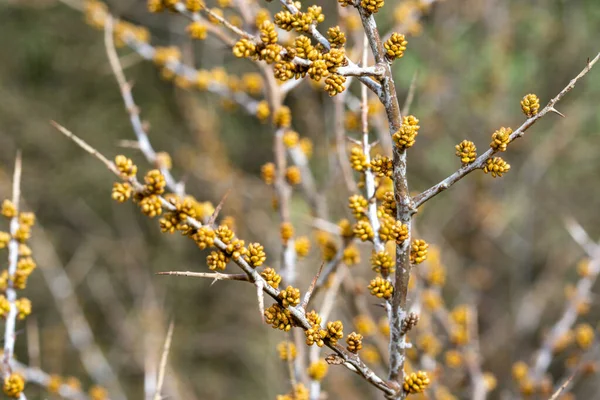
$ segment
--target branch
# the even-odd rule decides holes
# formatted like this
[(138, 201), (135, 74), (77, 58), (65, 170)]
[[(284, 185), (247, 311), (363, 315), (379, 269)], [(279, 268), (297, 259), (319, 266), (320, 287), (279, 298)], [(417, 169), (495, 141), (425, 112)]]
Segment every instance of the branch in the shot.
[[(396, 396), (401, 389), (399, 388), (393, 388), (366, 365), (362, 361), (358, 356), (349, 352), (341, 345), (336, 343), (334, 344), (327, 339), (324, 343), (332, 350), (344, 361), (344, 365), (349, 369), (359, 373), (367, 381), (389, 396)], [(280, 290), (270, 286), (258, 272), (241, 257), (238, 257), (231, 260), (240, 267), (248, 277), (249, 281), (255, 283), (260, 282), (265, 293), (278, 302)], [(306, 330), (311, 328), (312, 326), (306, 315), (305, 311), (299, 306), (287, 308), (296, 322), (296, 326)], [(161, 196), (159, 196), (163, 209), (171, 212), (176, 210), (176, 207)], [(196, 229), (202, 228), (203, 224), (194, 218), (189, 217), (185, 220), (189, 225)], [(214, 238), (214, 246), (221, 251), (226, 251), (227, 245), (218, 238)], [(62, 133), (69, 132), (66, 136), (72, 139), (77, 137), (65, 128), (55, 123), (55, 125)], [(143, 186), (133, 178), (131, 183), (135, 190), (139, 191), (143, 190)], [(80, 145), (84, 145), (88, 148), (92, 148), (86, 142), (78, 138), (74, 142)], [(120, 177), (119, 172), (109, 168), (116, 176)]]
[(158, 162), (157, 155), (151, 144), (139, 115), (139, 110), (133, 98), (131, 90), (131, 85), (127, 83), (114, 45), (113, 34), (113, 18), (109, 15), (106, 19), (104, 40), (107, 54), (111, 68), (119, 85), (122, 97), (128, 114), (141, 151), (147, 160), (153, 165), (157, 166), (164, 177), (168, 188), (179, 196), (183, 196), (185, 191), (183, 182), (177, 182), (171, 174), (168, 167)]
[[(406, 151), (394, 146), (393, 151), (393, 173), (394, 191), (397, 210), (396, 218), (408, 227), (409, 235), (405, 242), (396, 246), (396, 260), (394, 286), (394, 294), (388, 312), (390, 328), (389, 369), (388, 378), (401, 387), (404, 375), (405, 351), (406, 345), (405, 334), (402, 330), (402, 323), (407, 314), (406, 306), (411, 268), (409, 256), (409, 247), (411, 239), (411, 222), (413, 213), (406, 173)], [(368, 13), (365, 9), (359, 6), (359, 11), (363, 27), (376, 63), (385, 66), (385, 74), (381, 79), (382, 92), (379, 98), (385, 108), (390, 137), (401, 127), (402, 117), (390, 64), (386, 60), (384, 47), (373, 15)], [(406, 393), (401, 390), (393, 398), (405, 399)]]
[(4, 337), (3, 373), (4, 379), (8, 378), (12, 372), (11, 364), (14, 354), (14, 349), (16, 336), (15, 331), (16, 320), (18, 312), (16, 304), (17, 296), (14, 286), (14, 278), (17, 271), (19, 244), (16, 235), (19, 228), (19, 212), (20, 190), (22, 167), (21, 153), (17, 152), (12, 183), (12, 203), (15, 209), (15, 214), (10, 221), (10, 230), (11, 238), (8, 247), (8, 275), (6, 293), (6, 298), (9, 303), (9, 310), (6, 319)]
[[(331, 49), (331, 45), (327, 38), (326, 38), (320, 33), (316, 27), (316, 24), (313, 23), (310, 27), (307, 33), (315, 40), (319, 43), (327, 50)], [(382, 87), (379, 83), (372, 79), (366, 76), (359, 76), (358, 79), (371, 90), (379, 97), (381, 98), (382, 94)], [(279, 0), (283, 7), (293, 14), (301, 13), (298, 9), (294, 4), (292, 0)], [(347, 57), (345, 58), (348, 63), (348, 67), (353, 68), (358, 68), (354, 62)]]
[[(34, 368), (21, 363), (15, 360), (14, 359), (11, 363), (14, 370), (21, 374), (28, 383), (34, 383), (44, 388), (48, 388), (52, 378), (51, 375), (38, 368)], [(73, 400), (89, 400), (89, 397), (83, 392), (65, 384), (61, 384), (58, 389), (57, 394), (63, 398)]]
[(587, 251), (590, 258), (587, 273), (579, 279), (574, 293), (565, 308), (561, 317), (552, 328), (546, 337), (537, 355), (532, 371), (532, 376), (535, 381), (539, 381), (544, 375), (550, 365), (552, 359), (554, 344), (575, 324), (578, 314), (578, 307), (582, 301), (586, 301), (590, 296), (592, 288), (597, 279), (600, 272), (600, 245), (595, 245), (589, 238), (581, 226), (572, 219), (567, 222), (567, 229), (575, 241), (579, 243), (583, 238), (583, 248)]
[(216, 282), (216, 281), (225, 280), (244, 281), (248, 281), (247, 275), (243, 274), (225, 274), (217, 272), (213, 273), (208, 273), (185, 271), (168, 271), (164, 272), (159, 272), (155, 275), (179, 276), (192, 277), (196, 277), (212, 279)]
[[(483, 154), (478, 157), (474, 162), (463, 167), (439, 183), (426, 190), (413, 198), (414, 206), (416, 209), (433, 197), (450, 187), (470, 173), (475, 170), (483, 168), (488, 159), (495, 155), (496, 151), (490, 148)], [(567, 86), (540, 111), (534, 116), (528, 119), (516, 130), (510, 136), (510, 143), (520, 137), (536, 122), (550, 112), (557, 112), (554, 107), (568, 92), (572, 90), (577, 82), (588, 73), (600, 57), (600, 52), (594, 59), (588, 62), (586, 66), (576, 77), (571, 80)]]
[(174, 322), (171, 320), (168, 330), (166, 338), (164, 343), (163, 352), (161, 357), (158, 375), (157, 380), (157, 385), (155, 394), (152, 400), (162, 400), (161, 392), (164, 381), (165, 372), (167, 364), (167, 359), (171, 344), (173, 334), (174, 326)]

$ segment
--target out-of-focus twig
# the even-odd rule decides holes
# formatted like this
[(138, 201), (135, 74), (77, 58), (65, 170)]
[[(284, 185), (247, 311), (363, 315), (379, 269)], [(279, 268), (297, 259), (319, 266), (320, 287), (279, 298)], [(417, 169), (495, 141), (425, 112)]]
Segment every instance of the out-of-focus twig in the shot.
[(556, 343), (573, 325), (576, 321), (578, 314), (578, 308), (581, 302), (587, 301), (590, 296), (592, 288), (597, 279), (600, 272), (600, 245), (594, 244), (580, 224), (573, 219), (567, 219), (565, 224), (568, 231), (573, 238), (586, 252), (590, 259), (588, 264), (586, 273), (579, 280), (576, 286), (575, 291), (568, 301), (561, 317), (553, 326), (543, 342), (542, 346), (538, 352), (533, 365), (531, 374), (534, 381), (539, 381), (543, 376), (549, 367), (552, 360), (553, 350)]
[(177, 195), (183, 196), (185, 192), (185, 186), (183, 182), (177, 182), (170, 172), (169, 167), (160, 162), (155, 151), (152, 146), (139, 115), (139, 109), (135, 103), (131, 90), (131, 86), (126, 80), (114, 45), (113, 34), (113, 21), (110, 15), (106, 17), (104, 38), (105, 46), (110, 65), (119, 86), (126, 110), (129, 115), (132, 127), (137, 139), (140, 149), (148, 161), (159, 168), (161, 173), (164, 177), (168, 188)]
[(157, 380), (157, 385), (155, 394), (152, 400), (161, 400), (161, 392), (164, 381), (165, 374), (166, 370), (168, 353), (169, 353), (174, 329), (174, 321), (171, 321), (168, 330), (166, 338), (164, 344), (163, 351), (160, 362)]

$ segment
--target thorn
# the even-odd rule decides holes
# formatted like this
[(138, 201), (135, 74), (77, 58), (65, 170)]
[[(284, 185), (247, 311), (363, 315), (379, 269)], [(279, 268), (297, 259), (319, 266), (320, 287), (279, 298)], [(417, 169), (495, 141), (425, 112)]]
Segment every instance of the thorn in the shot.
[(362, 146), (362, 142), (353, 138), (351, 138), (347, 136), (346, 139), (351, 142), (357, 145)]
[(302, 302), (301, 307), (305, 311), (307, 307), (313, 293), (315, 289), (317, 281), (318, 281), (323, 269), (325, 262), (322, 262), (321, 265), (316, 274), (313, 278), (309, 287)]
[(207, 223), (208, 226), (213, 225), (219, 214), (224, 203), (229, 195), (232, 189), (228, 189), (228, 190), (223, 197), (218, 205)]
[(563, 118), (566, 118), (566, 116), (554, 108), (552, 107), (548, 110), (557, 114)]

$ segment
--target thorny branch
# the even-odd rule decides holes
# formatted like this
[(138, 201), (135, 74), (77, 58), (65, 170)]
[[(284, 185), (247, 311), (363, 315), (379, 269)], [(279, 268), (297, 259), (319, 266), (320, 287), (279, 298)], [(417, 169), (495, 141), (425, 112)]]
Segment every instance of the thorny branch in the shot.
[(185, 189), (183, 182), (177, 182), (169, 171), (169, 168), (159, 161), (156, 153), (151, 144), (139, 115), (139, 109), (136, 105), (131, 92), (131, 86), (126, 80), (115, 48), (113, 37), (113, 18), (109, 15), (106, 20), (104, 37), (106, 49), (111, 68), (118, 82), (125, 106), (130, 118), (131, 123), (141, 151), (149, 162), (157, 166), (164, 177), (168, 188), (179, 196), (183, 196)]
[[(408, 250), (411, 238), (411, 219), (414, 212), (411, 202), (406, 175), (406, 151), (395, 146), (393, 152), (393, 172), (394, 192), (397, 210), (397, 219), (407, 225), (409, 233), (408, 238), (403, 244), (396, 246), (396, 260), (394, 293), (388, 314), (390, 325), (389, 373), (388, 378), (393, 381), (401, 382), (404, 376), (405, 346), (405, 335), (402, 331), (402, 322), (407, 314), (406, 305), (411, 267)], [(390, 64), (386, 61), (384, 48), (374, 17), (360, 6), (359, 11), (363, 27), (376, 63), (385, 65), (385, 74), (381, 79), (382, 93), (379, 97), (385, 109), (388, 122), (389, 132), (391, 136), (401, 127), (402, 117), (398, 101)], [(393, 398), (405, 399), (406, 393), (401, 390)]]
[[(481, 155), (472, 163), (462, 167), (454, 173), (439, 183), (426, 190), (413, 198), (414, 207), (417, 208), (438, 194), (449, 188), (468, 174), (476, 170), (484, 167), (488, 159), (492, 157), (497, 151), (491, 148)], [(577, 82), (587, 74), (600, 58), (599, 52), (594, 59), (588, 62), (586, 66), (576, 77), (571, 80), (567, 86), (563, 89), (541, 110), (535, 115), (527, 120), (516, 130), (510, 136), (510, 143), (520, 137), (534, 124), (540, 119), (550, 112), (557, 112), (554, 107), (567, 93), (573, 89)]]
[[(392, 387), (361, 361), (360, 357), (347, 351), (344, 347), (339, 344), (333, 344), (326, 338), (325, 345), (335, 352), (343, 361), (346, 367), (362, 376), (370, 383), (389, 396), (396, 396), (401, 389)], [(276, 301), (280, 301), (278, 297), (280, 291), (268, 284), (260, 274), (241, 257), (231, 258), (246, 274), (250, 282), (261, 285), (264, 293), (265, 293)], [(120, 174), (112, 162), (108, 161), (108, 166), (105, 162), (106, 158), (96, 151), (84, 141), (57, 123), (51, 123), (62, 133), (88, 152), (93, 155), (106, 165), (117, 176), (121, 178)], [(304, 310), (303, 310), (300, 305), (287, 308), (295, 321), (295, 325), (305, 330), (311, 328), (311, 324), (306, 317)], [(168, 211), (175, 211), (175, 206), (161, 196), (159, 196), (160, 201), (163, 208)], [(186, 222), (197, 230), (204, 225), (199, 221), (188, 216)], [(226, 251), (227, 245), (218, 238), (214, 238), (214, 245), (222, 251)], [(139, 191), (143, 190), (143, 186), (133, 178), (130, 182), (135, 190)]]

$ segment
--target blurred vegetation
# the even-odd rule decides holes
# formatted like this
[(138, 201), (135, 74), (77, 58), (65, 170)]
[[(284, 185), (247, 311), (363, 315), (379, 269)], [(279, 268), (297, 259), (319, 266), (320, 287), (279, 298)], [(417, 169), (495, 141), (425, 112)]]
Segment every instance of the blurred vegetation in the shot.
[[(287, 391), (285, 368), (281, 368), (274, 348), (283, 336), (262, 324), (253, 289), (242, 284), (155, 276), (155, 272), (167, 270), (205, 270), (205, 257), (188, 241), (160, 234), (156, 221), (149, 221), (131, 205), (118, 205), (109, 199), (113, 178), (100, 163), (59, 135), (48, 123), (57, 120), (109, 157), (125, 151), (143, 168), (147, 165), (134, 149), (122, 148), (119, 141), (135, 139), (106, 57), (102, 34), (86, 25), (80, 13), (52, 0), (0, 1), (0, 197), (7, 198), (16, 149), (22, 149), (24, 164), (22, 191), (28, 209), (35, 211), (49, 243), (54, 247), (68, 275), (76, 282), (76, 295), (100, 343), (132, 399), (142, 396), (145, 366), (132, 356), (136, 351), (158, 360), (168, 320), (175, 320), (175, 336), (170, 358), (170, 376), (176, 376), (185, 399), (265, 399)], [(573, 216), (596, 238), (600, 236), (600, 72), (594, 70), (557, 107), (567, 118), (548, 115), (512, 146), (506, 157), (513, 168), (505, 178), (496, 180), (477, 172), (427, 204), (416, 217), (417, 234), (440, 248), (449, 281), (445, 293), (448, 304), (476, 301), (479, 308), (480, 337), (485, 370), (495, 373), (500, 385), (490, 398), (514, 391), (509, 374), (513, 362), (532, 355), (546, 329), (555, 321), (564, 303), (564, 285), (577, 279), (575, 264), (585, 255), (564, 229), (564, 217)], [(490, 134), (501, 125), (515, 128), (523, 121), (518, 100), (527, 93), (536, 93), (544, 104), (567, 84), (599, 50), (600, 8), (596, 0), (499, 1), (487, 0), (447, 0), (435, 3), (422, 21), (421, 34), (410, 36), (407, 55), (394, 65), (400, 100), (405, 97), (412, 79), (416, 75), (416, 96), (410, 112), (420, 117), (422, 129), (417, 144), (408, 156), (410, 190), (422, 191), (458, 168), (453, 146), (464, 139), (473, 140), (481, 150), (488, 146)], [(271, 131), (240, 110), (225, 111), (213, 95), (182, 90), (161, 79), (155, 67), (123, 50), (123, 58), (137, 104), (150, 126), (150, 137), (155, 148), (173, 155), (175, 175), (185, 177), (188, 190), (199, 199), (217, 202), (230, 190), (223, 212), (235, 217), (240, 236), (265, 243), (271, 254), (277, 254), (277, 216), (271, 209), (271, 196), (259, 179), (260, 165), (272, 159)], [(332, 169), (328, 154), (333, 139), (331, 113), (333, 105), (326, 95), (304, 83), (289, 97), (297, 130), (315, 142), (313, 162), (320, 185), (326, 185), (333, 216), (345, 217), (346, 193), (340, 176), (329, 179)], [(27, 293), (34, 305), (33, 317), (40, 332), (41, 366), (45, 371), (86, 379), (42, 274), (34, 274)], [(114, 14), (151, 28), (154, 42), (180, 44), (199, 67), (225, 66), (230, 73), (245, 67), (215, 41), (192, 45), (183, 34), (186, 22), (174, 15), (162, 19), (147, 13), (143, 1), (109, 1)], [(326, 385), (331, 398), (363, 398), (371, 389), (336, 367)], [(111, 312), (117, 303), (125, 322), (137, 328), (136, 340), (127, 347)], [(310, 232), (306, 203), (295, 194), (293, 214), (301, 231)], [(579, 382), (574, 393), (586, 400), (599, 390), (597, 378)], [(539, 324), (527, 327), (528, 316), (521, 314), (525, 301), (534, 301), (540, 314)], [(107, 279), (113, 291), (107, 304), (94, 286)], [(318, 256), (301, 263), (307, 279), (317, 270)], [(596, 326), (599, 311), (595, 301), (584, 319)], [(18, 340), (17, 358), (27, 360), (27, 339)], [(557, 381), (564, 372), (563, 362), (555, 362), (551, 373)], [(379, 16), (384, 32), (391, 23), (392, 13)], [(334, 3), (324, 5), (325, 16), (335, 16)], [(390, 1), (385, 4), (391, 9), (401, 2)], [(151, 338), (141, 336), (147, 328)], [(365, 245), (363, 261), (370, 250)]]

